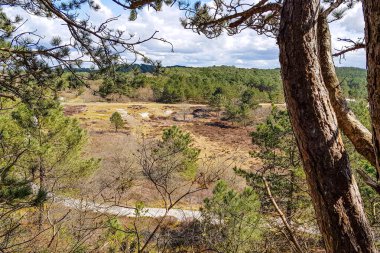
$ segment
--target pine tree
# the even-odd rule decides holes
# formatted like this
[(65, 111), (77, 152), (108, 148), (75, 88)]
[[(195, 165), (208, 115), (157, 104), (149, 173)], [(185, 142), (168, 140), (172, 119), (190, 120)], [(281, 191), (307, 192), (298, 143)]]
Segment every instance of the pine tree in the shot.
[[(19, 225), (25, 221), (19, 217), (20, 210), (26, 210), (31, 207), (37, 207), (39, 211), (37, 225), (41, 229), (45, 221), (46, 213), (45, 208), (46, 202), (56, 188), (67, 188), (75, 186), (81, 178), (86, 177), (95, 170), (99, 161), (82, 158), (82, 149), (87, 139), (85, 130), (81, 129), (77, 120), (64, 116), (62, 108), (54, 101), (43, 100), (39, 104), (35, 104), (32, 108), (22, 103), (11, 102), (6, 104), (13, 109), (0, 112), (0, 130), (1, 134), (0, 143), (3, 148), (0, 151), (0, 202), (3, 208), (0, 212), (3, 217), (0, 227), (1, 234), (6, 234), (13, 231), (10, 237), (1, 242), (4, 247), (8, 247), (18, 240), (30, 237), (23, 234), (23, 227)], [(13, 237), (15, 231), (21, 238)]]
[(257, 195), (252, 188), (246, 188), (241, 192), (237, 192), (233, 190), (223, 181), (219, 181), (214, 187), (212, 196), (204, 200), (204, 204), (201, 210), (202, 214), (201, 225), (206, 246), (213, 251), (220, 252), (229, 252), (233, 253), (248, 252), (254, 251), (256, 244), (258, 247), (261, 240), (261, 233), (262, 229), (260, 226), (260, 202)]
[(111, 122), (115, 128), (116, 133), (119, 129), (124, 127), (124, 122), (122, 118), (120, 113), (119, 112), (115, 112), (111, 115), (110, 120)]

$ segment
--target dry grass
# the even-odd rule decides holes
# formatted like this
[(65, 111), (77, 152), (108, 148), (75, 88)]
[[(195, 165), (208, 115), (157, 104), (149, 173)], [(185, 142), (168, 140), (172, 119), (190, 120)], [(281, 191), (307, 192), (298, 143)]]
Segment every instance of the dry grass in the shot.
[[(194, 140), (194, 145), (201, 150), (200, 166), (218, 169), (225, 168), (224, 173), (219, 177), (230, 182), (235, 188), (240, 189), (245, 186), (245, 180), (235, 175), (231, 168), (238, 167), (248, 170), (254, 170), (260, 166), (260, 160), (250, 157), (249, 153), (254, 147), (251, 143), (250, 133), (255, 127), (230, 126), (221, 127), (216, 117), (206, 118), (196, 118), (190, 117), (190, 112), (197, 108), (205, 108), (205, 105), (182, 104), (163, 104), (147, 102), (109, 103), (94, 102), (90, 103), (75, 103), (71, 102), (63, 104), (69, 115), (78, 119), (83, 127), (89, 132), (89, 142), (86, 148), (86, 155), (102, 159), (100, 168), (87, 184), (82, 187), (94, 194), (103, 186), (112, 181), (120, 166), (116, 161), (121, 158), (130, 162), (132, 167), (136, 166), (133, 155), (137, 150), (142, 137), (149, 138), (160, 138), (162, 130), (172, 125), (177, 125), (190, 132)], [(153, 187), (146, 181), (141, 178), (137, 178), (128, 193), (123, 197), (129, 204), (143, 201), (148, 206), (163, 206)], [(196, 208), (202, 203), (203, 199), (211, 193), (211, 189), (196, 194), (180, 203), (181, 207)], [(109, 119), (114, 111), (119, 111), (126, 122), (125, 127), (117, 132), (111, 126)], [(256, 121), (262, 121), (270, 111), (270, 105), (265, 105), (256, 111)], [(110, 191), (104, 193), (110, 196), (114, 194)], [(181, 119), (185, 113), (185, 120)]]

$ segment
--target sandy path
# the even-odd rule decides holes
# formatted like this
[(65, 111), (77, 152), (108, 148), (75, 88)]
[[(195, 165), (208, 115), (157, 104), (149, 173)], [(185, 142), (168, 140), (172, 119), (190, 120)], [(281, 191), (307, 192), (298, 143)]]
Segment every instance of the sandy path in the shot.
[[(84, 211), (90, 211), (98, 213), (113, 215), (125, 217), (135, 217), (137, 216), (135, 208), (118, 206), (106, 204), (100, 204), (90, 201), (80, 200), (71, 198), (63, 197), (54, 197), (54, 202), (62, 205), (66, 207)], [(139, 214), (139, 216), (143, 217), (160, 218), (158, 217), (168, 216), (173, 217), (180, 221), (184, 221), (188, 220), (199, 219), (201, 215), (200, 211), (190, 210), (177, 209), (173, 209), (167, 210), (163, 208), (143, 208)]]
[[(124, 207), (104, 204), (100, 204), (93, 202), (83, 201), (76, 199), (64, 197), (55, 197), (54, 202), (64, 205), (66, 207), (84, 211), (91, 211), (97, 213), (120, 216), (121, 217), (137, 217), (136, 209), (131, 207)], [(163, 208), (143, 208), (139, 214), (139, 217), (143, 217), (158, 218), (166, 216), (175, 218), (179, 221), (187, 221), (197, 219), (201, 219), (201, 211), (178, 209), (173, 209), (167, 210)], [(310, 234), (314, 235), (319, 234), (319, 230), (317, 228), (303, 227), (301, 226), (296, 229), (301, 232)], [(267, 220), (266, 227), (274, 227), (283, 226), (282, 222), (280, 218), (275, 218)], [(218, 223), (218, 220), (214, 221)]]

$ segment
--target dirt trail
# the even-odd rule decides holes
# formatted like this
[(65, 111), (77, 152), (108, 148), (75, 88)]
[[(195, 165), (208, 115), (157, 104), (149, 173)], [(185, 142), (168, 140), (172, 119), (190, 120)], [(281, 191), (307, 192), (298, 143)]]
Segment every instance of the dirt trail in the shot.
[[(62, 197), (55, 197), (54, 202), (58, 203), (66, 207), (84, 211), (91, 211), (97, 213), (113, 215), (125, 217), (136, 217), (136, 208), (128, 207), (124, 207), (107, 204), (100, 204), (90, 201), (80, 200), (72, 198)], [(173, 209), (167, 210), (163, 208), (144, 208), (139, 212), (139, 216), (146, 217), (157, 218), (165, 216), (173, 217), (180, 221), (184, 221), (188, 220), (199, 219), (201, 215), (200, 211), (192, 210), (177, 209)]]
[[(93, 202), (87, 201), (64, 197), (53, 197), (55, 202), (63, 205), (66, 207), (84, 211), (91, 211), (97, 213), (120, 216), (121, 217), (136, 217), (136, 209), (131, 207), (123, 207), (111, 205), (104, 204), (100, 204)], [(196, 210), (174, 209), (167, 210), (163, 208), (143, 208), (139, 213), (139, 217), (148, 217), (153, 218), (168, 217), (172, 217), (180, 221), (188, 221), (196, 219), (199, 220), (201, 219), (201, 212)], [(301, 226), (296, 228), (298, 231), (306, 233), (313, 235), (319, 234), (318, 228), (306, 227)], [(277, 226), (283, 226), (282, 222), (280, 218), (276, 218), (267, 220), (267, 224), (263, 226), (271, 227)], [(52, 197), (51, 193), (49, 197)]]

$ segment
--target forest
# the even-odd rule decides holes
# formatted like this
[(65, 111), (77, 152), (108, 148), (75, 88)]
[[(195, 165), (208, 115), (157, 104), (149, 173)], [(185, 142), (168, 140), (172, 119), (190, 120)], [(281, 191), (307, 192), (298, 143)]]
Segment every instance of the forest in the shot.
[[(0, 0), (0, 253), (22, 252), (41, 253), (65, 252), (76, 253), (104, 252), (115, 253), (217, 253), (377, 253), (380, 246), (380, 72), (378, 62), (380, 55), (380, 6), (377, 0), (309, 0), (253, 0), (248, 2), (216, 0), (197, 2), (161, 0)], [(241, 35), (251, 29), (262, 41), (249, 46), (264, 52), (265, 38), (275, 38), (276, 55), (280, 68), (243, 68), (223, 65), (191, 68), (191, 57), (202, 51), (202, 42), (189, 43), (190, 47), (175, 52), (175, 42), (160, 36), (158, 30), (168, 24), (159, 19), (149, 23), (145, 17), (170, 13), (173, 9), (182, 12), (178, 22), (182, 29), (207, 39), (206, 48), (222, 47), (227, 51), (218, 56), (233, 59), (239, 44), (244, 44)], [(337, 38), (344, 45), (337, 48), (333, 42), (335, 25), (347, 28), (361, 23), (362, 38)], [(365, 52), (365, 68), (337, 67), (349, 55)], [(162, 45), (169, 46), (175, 58), (183, 54), (189, 65), (162, 66), (169, 57), (160, 51)], [(135, 26), (140, 31), (148, 30), (152, 25), (156, 31), (145, 37), (129, 29)], [(348, 23), (356, 10), (360, 10), (360, 22)], [(185, 44), (192, 38), (171, 32)], [(265, 62), (270, 57), (255, 53), (256, 60)], [(218, 44), (223, 36), (229, 36), (226, 45)]]
[[(131, 98), (136, 97), (142, 99), (139, 95), (139, 88), (148, 88), (152, 90), (152, 96), (147, 98), (158, 102), (171, 103), (185, 102), (206, 103), (210, 101), (217, 90), (223, 93), (224, 96), (229, 99), (236, 98), (241, 95), (237, 91), (248, 90), (253, 93), (257, 102), (276, 103), (284, 103), (284, 96), (280, 73), (280, 69), (247, 69), (225, 66), (203, 67), (163, 67), (159, 68), (160, 75), (155, 75), (156, 67), (144, 64), (140, 65), (136, 64), (129, 68), (121, 67), (116, 80), (111, 80), (107, 77), (103, 78), (88, 69), (76, 70), (82, 74), (90, 73), (88, 78), (94, 80), (98, 79), (102, 82), (95, 90), (100, 96), (105, 97), (112, 95), (123, 95)], [(345, 67), (338, 67), (337, 73), (344, 95), (350, 99), (365, 99), (367, 95), (366, 86), (366, 72), (364, 69)], [(85, 86), (85, 83), (79, 83), (73, 75), (64, 76), (65, 82), (65, 87), (69, 88), (76, 87)]]

